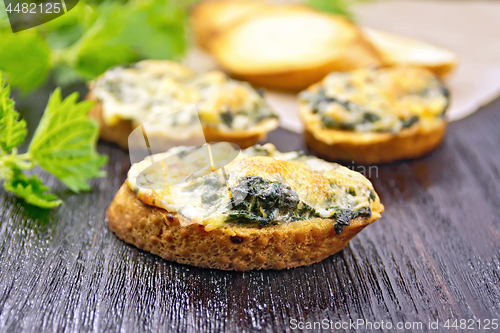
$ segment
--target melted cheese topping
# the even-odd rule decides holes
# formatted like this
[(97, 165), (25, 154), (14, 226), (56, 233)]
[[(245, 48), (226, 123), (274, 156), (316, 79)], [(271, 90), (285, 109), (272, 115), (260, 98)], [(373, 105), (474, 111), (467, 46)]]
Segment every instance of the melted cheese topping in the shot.
[[(228, 143), (218, 143), (209, 147), (176, 147), (165, 153), (150, 156), (141, 162), (133, 165), (128, 173), (127, 184), (144, 203), (162, 208), (179, 214), (181, 223), (198, 223), (213, 228), (234, 220), (238, 220), (237, 216), (242, 215), (241, 208), (235, 201), (245, 199), (238, 196), (236, 192), (244, 185), (258, 183), (263, 193), (254, 194), (263, 198), (273, 198), (274, 192), (268, 192), (274, 189), (278, 195), (283, 195), (275, 202), (294, 204), (293, 212), (276, 206), (275, 210), (261, 211), (256, 218), (267, 219), (266, 224), (284, 223), (311, 217), (333, 219), (340, 213), (346, 210), (357, 212), (361, 210), (370, 211), (376, 196), (371, 183), (362, 175), (345, 167), (297, 152), (280, 153), (273, 145), (256, 146), (240, 152)], [(270, 222), (269, 211), (273, 217)], [(253, 207), (255, 201), (248, 206)], [(300, 216), (301, 212), (308, 215)]]
[[(103, 103), (103, 119), (111, 125), (121, 119), (130, 120), (141, 123), (158, 116), (186, 106), (195, 104), (203, 126), (209, 126), (225, 130), (243, 130), (248, 129), (266, 119), (277, 118), (259, 93), (252, 89), (248, 84), (230, 79), (223, 73), (219, 71), (214, 71), (196, 75), (187, 68), (178, 63), (167, 61), (141, 61), (129, 68), (117, 67), (109, 70), (91, 84), (94, 96)], [(164, 129), (193, 125), (191, 119), (183, 119), (181, 114), (170, 117), (160, 118), (163, 123), (158, 125)]]
[(396, 133), (420, 121), (424, 121), (443, 116), (448, 104), (448, 92), (438, 78), (428, 70), (415, 67), (400, 66), (391, 68), (371, 69), (360, 69), (348, 72), (335, 72), (330, 74), (318, 85), (301, 94), (301, 98), (304, 102), (309, 104), (309, 119), (320, 127), (341, 130), (363, 132), (389, 132)]

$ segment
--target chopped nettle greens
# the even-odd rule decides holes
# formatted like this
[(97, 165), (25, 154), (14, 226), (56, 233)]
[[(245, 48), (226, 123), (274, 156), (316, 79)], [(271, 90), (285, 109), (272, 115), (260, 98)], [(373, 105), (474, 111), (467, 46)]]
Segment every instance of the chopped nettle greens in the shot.
[(237, 220), (241, 223), (249, 222), (253, 223), (257, 222), (260, 227), (265, 226), (273, 222), (284, 221), (296, 221), (306, 219), (314, 215), (314, 209), (300, 200), (299, 196), (290, 186), (276, 182), (271, 182), (260, 177), (251, 176), (240, 179), (236, 186), (229, 189), (232, 194), (231, 206), (228, 213), (229, 217), (228, 221)]
[(74, 93), (63, 100), (59, 89), (55, 90), (50, 99), (37, 129), (26, 153), (18, 154), (17, 147), (23, 143), (27, 133), (25, 120), (19, 119), (19, 115), (14, 109), (14, 102), (9, 97), (11, 87), (3, 85), (3, 76), (0, 72), (0, 180), (5, 190), (15, 194), (31, 204), (44, 208), (50, 208), (63, 203), (56, 195), (48, 193), (49, 188), (43, 184), (43, 181), (34, 175), (30, 177), (23, 173), (37, 165), (56, 177), (75, 192), (91, 189), (86, 180), (91, 178), (104, 176), (106, 172), (99, 170), (107, 161), (107, 157), (97, 154), (95, 148), (99, 130), (97, 123), (85, 116), (94, 103), (88, 101), (77, 103), (78, 94)]
[[(300, 199), (298, 193), (289, 186), (278, 182), (271, 182), (260, 177), (253, 176), (249, 176), (239, 180), (236, 186), (228, 188), (232, 194), (231, 203), (227, 209), (228, 221), (236, 221), (241, 224), (249, 224), (256, 223), (261, 227), (282, 222), (288, 222), (304, 220), (312, 218), (321, 218), (321, 215), (312, 207)], [(344, 227), (350, 225), (351, 220), (358, 217), (371, 218), (371, 210), (369, 206), (365, 206), (355, 209), (337, 207), (334, 202), (336, 199), (332, 198), (332, 206), (333, 214), (332, 216), (335, 220), (335, 231), (338, 235), (343, 231)], [(354, 199), (357, 195), (354, 189), (350, 189), (348, 192)], [(352, 207), (356, 204), (352, 202), (348, 206)], [(370, 201), (372, 201), (371, 196), (370, 192)]]

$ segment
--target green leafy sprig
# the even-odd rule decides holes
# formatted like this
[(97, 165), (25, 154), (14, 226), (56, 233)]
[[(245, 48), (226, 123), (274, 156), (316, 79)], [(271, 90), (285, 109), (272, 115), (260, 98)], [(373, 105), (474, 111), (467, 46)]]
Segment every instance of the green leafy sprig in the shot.
[(188, 13), (187, 9), (196, 0), (135, 0), (119, 1), (115, 0), (93, 1), (86, 0), (80, 2), (67, 13), (51, 21), (37, 27), (15, 33), (12, 33), (3, 2), (0, 0), (0, 69), (8, 75), (10, 84), (27, 92), (41, 85), (50, 73), (58, 85), (66, 85), (74, 82), (90, 80), (101, 74), (111, 66), (135, 62), (142, 59), (164, 59), (179, 60), (186, 50), (188, 37), (186, 28)]
[(37, 166), (42, 168), (59, 179), (73, 191), (77, 192), (91, 189), (86, 180), (91, 178), (104, 176), (106, 172), (99, 170), (107, 161), (107, 157), (97, 153), (95, 147), (99, 129), (97, 123), (86, 115), (94, 103), (89, 101), (77, 102), (78, 94), (74, 93), (63, 100), (61, 96), (60, 89), (56, 89), (50, 98), (43, 116), (26, 153), (18, 154), (17, 147), (24, 142), (27, 133), (25, 120), (19, 119), (19, 114), (15, 111), (13, 100), (9, 98), (10, 92), (10, 87), (3, 84), (3, 76), (0, 72), (0, 180), (5, 190), (15, 194), (31, 204), (44, 208), (50, 208), (63, 203), (56, 195), (48, 193), (49, 189), (37, 176), (27, 176), (23, 172)]

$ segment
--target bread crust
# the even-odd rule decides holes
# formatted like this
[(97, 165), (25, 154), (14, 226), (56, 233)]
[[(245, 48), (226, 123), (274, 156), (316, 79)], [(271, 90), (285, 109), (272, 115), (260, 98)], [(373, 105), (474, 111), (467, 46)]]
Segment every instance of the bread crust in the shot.
[[(202, 128), (207, 142), (229, 142), (234, 143), (243, 149), (253, 146), (257, 141), (265, 139), (268, 131), (275, 129), (278, 125), (278, 119), (270, 119), (249, 130), (243, 130), (223, 131), (210, 127)], [(121, 119), (110, 126), (103, 118), (103, 107), (102, 102), (94, 97), (91, 90), (85, 99), (94, 101), (94, 107), (89, 111), (88, 116), (98, 121), (100, 126), (100, 138), (105, 141), (116, 143), (123, 149), (128, 149), (128, 138), (132, 131), (138, 126), (133, 121)], [(157, 140), (161, 141), (161, 138), (150, 138), (150, 140)]]
[(417, 158), (425, 155), (438, 147), (444, 139), (447, 127), (447, 121), (443, 118), (438, 118), (424, 126), (418, 122), (409, 128), (404, 129), (397, 133), (365, 133), (319, 128), (308, 122), (305, 115), (308, 111), (307, 105), (303, 103), (300, 111), (302, 120), (304, 124), (304, 136), (307, 147), (317, 156), (325, 159), (363, 164), (376, 164), (390, 162), (398, 160)]
[(128, 138), (134, 127), (133, 126), (131, 121), (124, 120), (120, 119), (114, 125), (110, 125), (104, 121), (103, 115), (102, 104), (100, 101), (93, 99), (91, 93), (89, 93), (86, 98), (88, 100), (93, 100), (95, 104), (94, 104), (93, 108), (89, 111), (88, 116), (98, 121), (100, 128), (100, 138), (105, 141), (117, 143), (121, 148), (128, 149)]
[(176, 213), (172, 213), (160, 208), (144, 204), (127, 185), (123, 184), (105, 214), (110, 229), (119, 238), (143, 250), (148, 251), (170, 261), (202, 267), (225, 270), (282, 269), (308, 265), (322, 260), (331, 255), (344, 249), (352, 238), (365, 227), (379, 218), (384, 209), (377, 196), (373, 204), (372, 215), (370, 219), (357, 218), (352, 220), (350, 226), (346, 226), (340, 235), (336, 235), (332, 221), (320, 219), (313, 219), (260, 228), (239, 226), (230, 224), (208, 231), (201, 225), (195, 223), (187, 226), (181, 226)]
[[(418, 158), (429, 153), (438, 147), (442, 142), (444, 138), (447, 125), (446, 121), (442, 120), (437, 127), (427, 130), (415, 124), (413, 129), (404, 130), (397, 134), (388, 136), (380, 141), (376, 140), (372, 141), (360, 142), (344, 140), (329, 144), (316, 137), (315, 131), (309, 128), (305, 128), (305, 141), (308, 148), (317, 156), (325, 159), (363, 164), (376, 164), (390, 162), (398, 160)], [(335, 137), (340, 131), (332, 130), (332, 137)], [(364, 134), (356, 133), (352, 135), (362, 135)]]

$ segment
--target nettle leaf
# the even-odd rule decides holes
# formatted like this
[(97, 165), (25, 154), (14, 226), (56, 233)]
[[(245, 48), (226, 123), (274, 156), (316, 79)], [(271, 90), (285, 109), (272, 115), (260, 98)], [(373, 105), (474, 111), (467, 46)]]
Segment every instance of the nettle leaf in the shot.
[(0, 149), (6, 154), (23, 142), (27, 133), (25, 120), (19, 120), (19, 114), (14, 109), (14, 105), (13, 100), (9, 98), (10, 92), (10, 86), (3, 87), (3, 77), (1, 72), (0, 75)]
[(10, 177), (6, 179), (3, 185), (6, 190), (17, 195), (17, 196), (22, 198), (29, 203), (42, 208), (49, 208), (60, 205), (62, 202), (56, 195), (49, 193), (45, 193), (50, 189), (43, 184), (42, 180), (35, 176), (29, 177), (25, 175), (18, 169), (14, 169)]
[(9, 83), (13, 86), (19, 87), (26, 92), (43, 83), (50, 68), (50, 50), (43, 38), (32, 29), (16, 33), (12, 33), (9, 28), (0, 29), (0, 69), (9, 75)]
[(29, 152), (36, 163), (44, 169), (58, 178), (72, 190), (76, 192), (91, 189), (86, 180), (90, 178), (104, 176), (105, 172), (99, 170), (107, 161), (107, 157), (97, 154), (95, 147), (99, 130), (97, 123), (86, 115), (94, 103), (88, 101), (77, 103), (78, 94), (74, 93), (62, 101), (60, 90), (58, 88), (52, 95), (29, 148)]
[(104, 3), (97, 7), (96, 11), (98, 18), (93, 25), (83, 37), (78, 45), (77, 59), (74, 66), (77, 71), (86, 77), (94, 77), (101, 74), (109, 68), (121, 64), (134, 62), (143, 59), (178, 59), (185, 53), (187, 42), (185, 24), (187, 13), (185, 7), (190, 1), (160, 0), (142, 0), (140, 1), (129, 1), (125, 4), (110, 2)]

